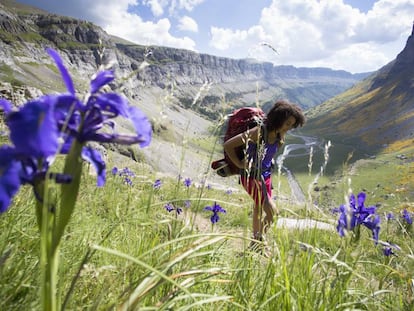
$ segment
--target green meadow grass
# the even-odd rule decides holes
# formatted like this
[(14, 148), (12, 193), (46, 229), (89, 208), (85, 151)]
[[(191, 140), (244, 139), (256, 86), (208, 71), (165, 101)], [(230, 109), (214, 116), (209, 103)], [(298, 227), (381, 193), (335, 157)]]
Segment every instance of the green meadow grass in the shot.
[[(243, 191), (229, 193), (220, 189), (209, 189), (206, 184), (186, 186), (177, 177), (163, 178), (160, 189), (153, 189), (153, 183), (157, 178), (145, 165), (127, 160), (122, 163), (114, 163), (109, 152), (107, 183), (103, 188), (97, 188), (95, 176), (85, 167), (76, 208), (61, 245), (58, 282), (60, 305), (64, 310), (411, 310), (414, 306), (413, 294), (414, 248), (412, 228), (405, 226), (400, 217), (388, 222), (384, 220), (381, 226), (380, 240), (393, 242), (401, 247), (396, 256), (384, 257), (380, 245), (375, 245), (368, 230), (361, 228), (361, 238), (356, 242), (351, 233), (342, 238), (334, 230), (270, 228), (266, 241), (272, 254), (270, 258), (248, 250), (251, 234), (251, 201)], [(34, 210), (34, 200), (30, 188), (24, 187), (15, 198), (12, 206), (0, 219), (0, 293), (4, 310), (39, 310), (39, 237)], [(336, 181), (336, 187), (329, 186), (330, 191), (312, 191), (312, 200), (325, 196), (316, 210), (310, 200), (305, 205), (315, 220), (336, 221), (336, 216), (329, 213), (330, 208), (343, 204), (349, 184), (345, 172), (341, 180), (321, 175), (317, 184), (322, 187)], [(390, 174), (394, 168), (368, 162), (357, 169), (357, 175), (349, 176), (355, 193), (363, 188), (367, 190), (367, 204), (382, 201), (382, 189), (390, 186), (382, 174)], [(285, 199), (290, 197), (290, 190), (285, 176), (275, 173), (273, 180), (281, 217), (304, 218), (303, 207)], [(110, 174), (111, 166), (127, 167), (135, 173), (132, 186), (125, 184), (122, 177)], [(214, 226), (210, 221), (211, 213), (203, 210), (205, 206), (211, 206), (215, 201), (227, 211)], [(306, 194), (309, 184), (315, 180), (315, 174), (295, 174)], [(181, 214), (166, 211), (164, 207), (168, 203), (183, 210)], [(399, 208), (397, 199), (386, 206), (397, 213)], [(200, 145), (211, 145), (211, 140), (200, 141)]]

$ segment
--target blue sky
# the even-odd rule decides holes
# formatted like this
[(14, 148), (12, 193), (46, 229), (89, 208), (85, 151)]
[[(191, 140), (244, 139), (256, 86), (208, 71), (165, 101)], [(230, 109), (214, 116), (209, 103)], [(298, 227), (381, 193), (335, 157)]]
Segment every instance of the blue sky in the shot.
[(143, 45), (159, 45), (187, 49), (202, 53), (233, 58), (254, 58), (260, 61), (267, 61), (279, 65), (293, 65), (299, 67), (326, 67), (354, 72), (363, 72), (377, 70), (394, 59), (403, 48), (412, 30), (414, 18), (414, 0), (114, 0), (16, 0), (18, 2), (32, 5), (50, 12), (74, 17), (90, 21), (100, 26), (107, 32)]

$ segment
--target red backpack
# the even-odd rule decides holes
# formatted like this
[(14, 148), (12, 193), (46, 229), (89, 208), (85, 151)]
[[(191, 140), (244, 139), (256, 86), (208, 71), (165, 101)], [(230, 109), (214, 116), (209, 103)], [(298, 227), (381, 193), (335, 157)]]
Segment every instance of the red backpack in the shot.
[[(226, 131), (224, 137), (224, 142), (231, 138), (252, 128), (262, 123), (265, 117), (265, 113), (260, 108), (254, 107), (243, 107), (234, 111), (230, 116), (228, 120)], [(219, 175), (223, 177), (239, 174), (240, 170), (229, 158), (224, 151), (224, 158), (213, 162), (211, 165), (212, 169), (216, 170)], [(244, 148), (240, 146), (240, 150), (237, 150), (237, 154), (241, 160), (244, 156)]]

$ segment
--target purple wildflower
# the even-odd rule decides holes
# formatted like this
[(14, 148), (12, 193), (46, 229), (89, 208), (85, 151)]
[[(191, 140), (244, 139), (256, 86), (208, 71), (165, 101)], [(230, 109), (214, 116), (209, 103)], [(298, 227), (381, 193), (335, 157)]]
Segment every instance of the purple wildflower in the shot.
[[(0, 108), (5, 116), (5, 123), (9, 129), (10, 140), (14, 146), (2, 146), (0, 154), (0, 158), (6, 158), (0, 165), (0, 212), (4, 212), (9, 206), (12, 199), (22, 184), (28, 183), (34, 186), (38, 185), (46, 178), (52, 178), (59, 183), (72, 183), (72, 176), (79, 183), (80, 170), (76, 170), (75, 158), (80, 157), (92, 164), (97, 172), (97, 185), (102, 186), (105, 182), (105, 163), (98, 152), (85, 146), (87, 141), (110, 142), (128, 145), (138, 143), (142, 148), (150, 144), (152, 131), (150, 122), (138, 108), (130, 106), (125, 97), (115, 93), (103, 93), (100, 89), (114, 79), (114, 73), (110, 71), (100, 71), (91, 81), (89, 93), (84, 103), (76, 96), (73, 82), (58, 53), (52, 49), (47, 49), (59, 70), (67, 90), (66, 94), (45, 95), (30, 101), (14, 112), (11, 103), (4, 99), (0, 99)], [(114, 123), (111, 119), (119, 116), (131, 120), (135, 130), (135, 136), (113, 133)], [(48, 171), (57, 153), (73, 155), (73, 159), (65, 169), (65, 174), (59, 174)], [(35, 192), (37, 200), (41, 200), (41, 194)], [(66, 187), (67, 191), (70, 192), (77, 187)], [(110, 131), (105, 131), (103, 127), (108, 127)]]
[(395, 219), (395, 217), (393, 213), (392, 212), (388, 212), (390, 213), (387, 213), (386, 218), (388, 221)]
[(134, 185), (133, 184), (132, 180), (128, 177), (125, 177), (124, 179), (124, 183), (130, 186)]
[(168, 202), (165, 206), (164, 204), (164, 208), (169, 212), (173, 211), (175, 209), (173, 204), (169, 203)]
[(369, 216), (375, 214), (376, 210), (376, 206), (366, 207), (364, 205), (366, 195), (363, 191), (358, 194), (358, 205), (355, 204), (355, 197), (352, 193), (350, 197), (351, 218), (350, 229), (352, 229), (356, 226), (364, 223), (364, 220)]
[(191, 186), (192, 182), (190, 178), (186, 178), (184, 181), (184, 185), (188, 188)]
[[(84, 103), (76, 97), (72, 80), (58, 53), (52, 49), (47, 49), (48, 53), (54, 60), (59, 69), (69, 94), (64, 94), (55, 96), (55, 117), (58, 122), (58, 127), (66, 130), (66, 137), (69, 141), (75, 138), (78, 142), (83, 143), (88, 141), (107, 142), (112, 142), (122, 144), (130, 144), (139, 143), (141, 147), (145, 147), (150, 143), (151, 137), (151, 124), (142, 112), (136, 107), (129, 106), (125, 97), (115, 93), (106, 93), (100, 92), (101, 88), (111, 82), (115, 77), (112, 71), (100, 71), (91, 82), (89, 95)], [(126, 118), (131, 120), (137, 135), (130, 136), (122, 134), (118, 134), (107, 131), (101, 131), (102, 128), (107, 127), (112, 130), (114, 126), (112, 119), (119, 116)]]
[(395, 255), (395, 253), (394, 253), (392, 248), (390, 247), (384, 247), (383, 250), (383, 254), (388, 257), (392, 255)]
[(213, 206), (207, 206), (203, 209), (205, 210), (213, 212), (213, 214), (210, 218), (212, 224), (214, 224), (218, 222), (220, 218), (218, 214), (219, 212), (224, 213), (226, 213), (226, 210), (224, 209), (219, 205), (214, 202)]
[(191, 205), (191, 201), (189, 200), (187, 200), (184, 202), (184, 206), (187, 208), (189, 208)]
[(159, 179), (155, 180), (155, 181), (153, 185), (153, 188), (156, 189), (160, 189), (160, 188), (162, 184), (161, 180)]
[(111, 171), (111, 172), (113, 175), (117, 175), (118, 173), (118, 168), (117, 167), (113, 167)]
[[(338, 210), (337, 208), (333, 209), (333, 213), (340, 213), (338, 221), (337, 230), (340, 236), (343, 237), (346, 229), (355, 230), (359, 230), (359, 226), (363, 225), (372, 231), (373, 237), (377, 244), (379, 235), (380, 225), (380, 217), (376, 213), (376, 206), (365, 207), (364, 203), (365, 201), (366, 195), (364, 192), (360, 192), (357, 197), (357, 201), (353, 194), (350, 195), (349, 202), (349, 209), (347, 209), (345, 205), (341, 205)], [(348, 214), (350, 216), (350, 220), (348, 224)]]
[(163, 207), (169, 212), (171, 212), (175, 210), (176, 211), (176, 215), (180, 215), (183, 211), (182, 208), (177, 207), (176, 209), (175, 207), (172, 203), (168, 203)]
[(130, 177), (135, 177), (135, 173), (130, 169), (127, 167), (123, 168), (123, 169), (119, 171), (119, 176)]
[(382, 250), (384, 255), (388, 257), (388, 256), (395, 255), (397, 254), (393, 251), (397, 251), (401, 250), (399, 246), (393, 243), (381, 241), (378, 242), (383, 246), (383, 248)]
[(402, 212), (402, 216), (404, 220), (405, 220), (408, 225), (412, 225), (413, 221), (411, 213), (405, 208)]

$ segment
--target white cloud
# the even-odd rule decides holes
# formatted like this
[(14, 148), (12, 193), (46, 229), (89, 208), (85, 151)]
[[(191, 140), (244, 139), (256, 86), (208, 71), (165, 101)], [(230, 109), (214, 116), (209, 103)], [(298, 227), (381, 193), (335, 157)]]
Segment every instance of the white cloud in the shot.
[(151, 0), (146, 0), (142, 2), (144, 3), (142, 4), (147, 5), (151, 8), (151, 12), (152, 12), (154, 16), (161, 16), (164, 14), (164, 10), (163, 7), (165, 6), (165, 2), (167, 1)]
[(185, 10), (189, 12), (193, 10), (197, 6), (206, 0), (144, 0), (142, 4), (147, 5), (151, 8), (152, 13), (156, 16), (161, 16), (164, 14), (164, 10), (168, 8), (169, 15), (171, 16), (175, 15), (177, 10)]
[(191, 11), (197, 6), (204, 2), (206, 0), (172, 0), (170, 8), (174, 8), (183, 9), (190, 12)]
[(146, 45), (156, 45), (167, 46), (191, 50), (195, 50), (195, 42), (191, 39), (187, 37), (179, 38), (175, 37), (170, 34), (170, 29), (171, 25), (168, 19), (160, 19), (157, 23), (147, 22), (143, 22), (138, 16), (124, 13), (114, 22), (104, 27), (107, 32), (129, 40), (135, 42)]
[(178, 29), (180, 30), (194, 32), (198, 32), (198, 25), (195, 20), (190, 17), (186, 16), (184, 16), (179, 20), (179, 24), (177, 26)]
[[(342, 0), (292, 0), (286, 1), (274, 0), (270, 5), (262, 10), (260, 18), (255, 25), (248, 28), (227, 28), (210, 26), (210, 50), (201, 52), (235, 58), (254, 57), (262, 61), (270, 61), (276, 64), (286, 64), (298, 66), (323, 66), (355, 72), (376, 70), (395, 58), (403, 48), (412, 29), (414, 6), (414, 0), (377, 0), (371, 10), (365, 13), (344, 4)], [(68, 4), (61, 4), (74, 16), (80, 15), (97, 24), (110, 33), (140, 44), (162, 45), (192, 50), (197, 50), (196, 42), (189, 37), (172, 35), (172, 22), (179, 21), (176, 29), (197, 32), (197, 36), (202, 39), (202, 30), (194, 19), (187, 17), (180, 20), (176, 17), (191, 11), (206, 0), (141, 0), (143, 4), (149, 6), (157, 19), (145, 22), (137, 15), (128, 12), (128, 8), (136, 6), (138, 0), (73, 0)], [(266, 42), (277, 50), (278, 54), (262, 43)], [(207, 18), (212, 21), (212, 17)]]
[[(302, 0), (280, 1), (274, 0), (270, 6), (262, 10), (261, 17), (257, 25), (245, 30), (237, 30), (212, 27), (210, 45), (216, 49), (237, 58), (254, 57), (264, 61), (271, 61), (277, 64), (290, 64), (300, 66), (319, 65), (356, 72), (375, 70), (394, 58), (403, 47), (397, 45), (408, 37), (412, 26), (414, 7), (414, 0), (379, 0), (367, 14), (344, 4), (342, 0)], [(278, 51), (279, 55), (265, 45), (260, 45), (263, 41), (274, 47)], [(385, 44), (396, 49), (384, 49)], [(242, 46), (249, 47), (242, 50)]]
[[(147, 45), (156, 45), (167, 46), (191, 50), (195, 50), (196, 43), (190, 37), (175, 37), (170, 33), (171, 29), (171, 24), (168, 18), (164, 18), (160, 19), (156, 22), (143, 21), (140, 16), (128, 12), (128, 7), (135, 4), (137, 0), (119, 0), (115, 1), (109, 0), (96, 0), (91, 3), (89, 9), (104, 30), (109, 33), (140, 44)], [(156, 0), (148, 0), (154, 8), (158, 5), (162, 6), (169, 1)]]

